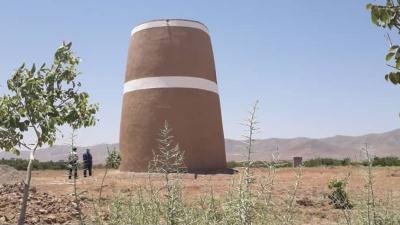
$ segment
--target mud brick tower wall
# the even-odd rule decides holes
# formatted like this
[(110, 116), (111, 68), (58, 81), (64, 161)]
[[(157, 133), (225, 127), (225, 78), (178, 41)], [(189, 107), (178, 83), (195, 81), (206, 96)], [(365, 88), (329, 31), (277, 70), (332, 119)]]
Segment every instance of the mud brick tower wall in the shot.
[(226, 160), (220, 104), (214, 61), (210, 37), (207, 27), (200, 22), (188, 20), (172, 19), (168, 20), (154, 20), (139, 25), (132, 30), (125, 77), (122, 113), (120, 131), (120, 147), (122, 159), (120, 170), (141, 172), (148, 171), (148, 164), (153, 158), (153, 150), (157, 150), (159, 129), (163, 127), (164, 121), (168, 121), (171, 128), (174, 139), (185, 153), (185, 165), (191, 171), (208, 171), (226, 168)]

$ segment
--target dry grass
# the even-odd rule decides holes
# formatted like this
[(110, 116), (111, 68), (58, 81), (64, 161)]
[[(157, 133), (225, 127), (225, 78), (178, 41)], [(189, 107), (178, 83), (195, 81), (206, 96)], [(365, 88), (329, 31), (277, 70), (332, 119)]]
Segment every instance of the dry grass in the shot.
[[(350, 198), (356, 201), (362, 198), (365, 185), (365, 168), (355, 167), (335, 167), (331, 168), (303, 168), (302, 178), (296, 198), (297, 203), (294, 212), (296, 220), (296, 224), (337, 224), (338, 219), (342, 217), (341, 212), (329, 205), (326, 195), (329, 192), (328, 185), (329, 180), (333, 178), (341, 178), (345, 177), (350, 173), (349, 183), (347, 188), (350, 194)], [(239, 180), (239, 174), (231, 175), (222, 174), (214, 175), (198, 175), (196, 180), (194, 174), (182, 174), (182, 180), (184, 189), (183, 193), (185, 201), (189, 202), (194, 202), (212, 189), (214, 195), (217, 199), (222, 198), (231, 187), (232, 179)], [(155, 187), (161, 187), (163, 175), (159, 174), (135, 173), (126, 173), (115, 170), (110, 170), (105, 182), (105, 186), (103, 190), (105, 198), (111, 200), (116, 193), (127, 194), (133, 192), (140, 186), (146, 186), (150, 180)], [(33, 184), (39, 190), (45, 190), (51, 193), (60, 195), (73, 192), (73, 183), (68, 181), (65, 171), (49, 171), (34, 171), (33, 178)], [(374, 189), (376, 197), (383, 200), (387, 197), (388, 193), (392, 193), (393, 197), (399, 199), (400, 195), (400, 168), (391, 168), (374, 168), (373, 172), (375, 176), (375, 185)], [(296, 176), (295, 170), (291, 168), (276, 169), (276, 178), (272, 196), (276, 198), (281, 198), (287, 195), (289, 190), (293, 187)], [(95, 176), (83, 179), (82, 177), (77, 180), (78, 189), (87, 191), (86, 195), (89, 199), (93, 196), (98, 196), (99, 188), (104, 170), (98, 169), (93, 171)], [(268, 169), (254, 169), (254, 175), (259, 183), (260, 178), (268, 173)]]

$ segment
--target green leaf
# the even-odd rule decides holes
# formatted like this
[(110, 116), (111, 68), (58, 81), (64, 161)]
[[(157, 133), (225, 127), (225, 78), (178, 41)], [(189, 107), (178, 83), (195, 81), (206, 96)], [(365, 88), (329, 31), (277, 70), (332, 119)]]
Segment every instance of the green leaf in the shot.
[(389, 50), (389, 51), (393, 51), (399, 48), (399, 46), (397, 45), (392, 45)]
[(383, 24), (386, 24), (388, 21), (389, 16), (388, 15), (387, 11), (383, 8), (382, 7), (379, 11), (380, 18), (379, 18)]
[(371, 10), (371, 20), (375, 25), (379, 25), (378, 22), (379, 14), (378, 9), (377, 11), (375, 7), (374, 6)]
[(12, 153), (18, 156), (20, 155), (20, 151), (19, 150), (15, 148), (11, 148), (10, 151)]
[(35, 73), (36, 69), (35, 63), (34, 65), (33, 63), (30, 73), (33, 75)]
[(397, 80), (393, 74), (391, 74), (389, 75), (389, 79), (393, 84), (397, 84)]
[(396, 85), (399, 84), (400, 84), (400, 73), (398, 72), (390, 72), (389, 74), (385, 75), (385, 79)]
[(385, 56), (386, 61), (390, 61), (393, 57), (395, 54), (394, 52), (389, 52), (386, 56), (386, 58)]

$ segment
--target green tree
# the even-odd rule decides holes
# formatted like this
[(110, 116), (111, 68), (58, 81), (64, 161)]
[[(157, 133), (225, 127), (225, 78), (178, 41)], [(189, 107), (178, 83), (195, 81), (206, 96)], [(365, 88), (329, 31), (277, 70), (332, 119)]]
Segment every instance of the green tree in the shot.
[(347, 180), (345, 179), (333, 179), (329, 181), (329, 185), (328, 186), (331, 191), (332, 189), (332, 192), (327, 196), (330, 200), (330, 204), (333, 204), (334, 208), (339, 209), (351, 209), (353, 206), (350, 201), (348, 194), (346, 190)]
[[(371, 4), (367, 4), (367, 9), (370, 10), (372, 23), (380, 27), (391, 30), (395, 30), (400, 35), (400, 1), (387, 0), (385, 5)], [(386, 36), (389, 42), (389, 49), (387, 54), (385, 58), (388, 63), (387, 65), (394, 69), (385, 75), (385, 79), (391, 82), (396, 85), (400, 84), (400, 49), (399, 45), (393, 44), (389, 35)]]
[[(79, 90), (81, 83), (75, 80), (79, 74), (76, 68), (79, 63), (79, 58), (74, 55), (71, 49), (72, 43), (64, 43), (56, 50), (53, 63), (50, 67), (45, 64), (37, 68), (34, 63), (30, 69), (24, 64), (18, 68), (12, 76), (7, 82), (9, 93), (0, 98), (0, 149), (18, 154), (21, 149), (29, 150), (30, 154), (19, 220), (18, 224), (24, 224), (32, 170), (36, 150), (45, 145), (52, 145), (54, 144), (59, 126), (68, 125), (74, 129), (85, 127), (94, 126), (96, 122), (95, 115), (98, 110), (98, 104), (89, 104), (89, 95), (85, 92)], [(33, 132), (35, 139), (33, 143), (29, 142), (25, 136)]]
[(106, 162), (106, 168), (109, 168), (118, 169), (120, 165), (121, 159), (121, 157), (119, 151), (117, 151), (115, 147), (110, 151), (108, 146), (107, 144), (108, 155), (107, 153)]

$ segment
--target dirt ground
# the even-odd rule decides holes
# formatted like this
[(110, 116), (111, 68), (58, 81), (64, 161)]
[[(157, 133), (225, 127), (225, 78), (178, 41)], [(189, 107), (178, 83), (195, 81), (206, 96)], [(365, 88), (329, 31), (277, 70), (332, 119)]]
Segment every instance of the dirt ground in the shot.
[[(333, 178), (343, 178), (350, 174), (348, 188), (351, 197), (356, 197), (362, 195), (366, 183), (365, 178), (366, 172), (364, 167), (327, 167), (325, 168), (302, 168), (302, 175), (297, 197), (296, 213), (303, 224), (336, 224), (339, 215), (328, 203), (326, 195), (329, 192), (328, 185), (329, 180)], [(184, 174), (183, 177), (185, 189), (185, 195), (186, 199), (195, 199), (200, 196), (212, 186), (217, 196), (223, 195), (229, 188), (233, 179), (239, 179), (238, 174), (232, 175), (225, 174), (205, 175)], [(158, 174), (136, 173), (127, 173), (116, 170), (109, 170), (104, 183), (103, 195), (107, 198), (111, 198), (113, 194), (120, 192), (125, 193), (135, 189), (139, 185), (144, 185), (149, 182), (149, 179), (156, 184), (161, 182), (162, 177)], [(67, 175), (66, 171), (44, 170), (46, 171), (33, 171), (32, 185), (39, 191), (45, 191), (55, 195), (65, 195), (73, 192), (73, 182), (67, 179)], [(375, 193), (380, 198), (385, 198), (389, 192), (394, 196), (400, 197), (400, 167), (388, 167), (386, 168), (374, 168), (373, 172), (375, 179)], [(80, 170), (77, 185), (79, 191), (85, 191), (87, 198), (98, 198), (98, 193), (105, 170), (103, 169), (95, 169), (92, 177), (84, 178)], [(296, 180), (296, 169), (292, 168), (284, 168), (276, 170), (276, 182), (274, 188), (274, 195), (279, 196), (285, 196), (293, 186)], [(268, 174), (268, 169), (254, 169), (255, 175), (259, 178)], [(299, 202), (304, 199), (312, 203), (304, 205)]]

